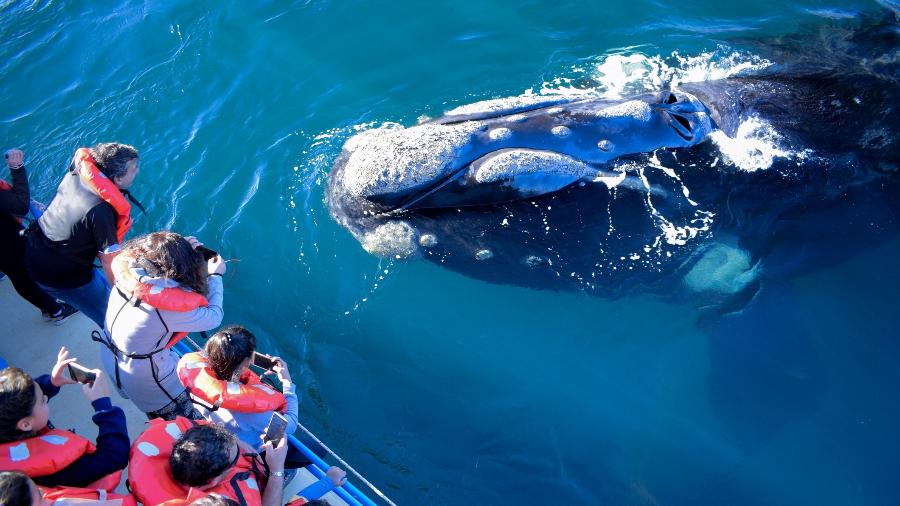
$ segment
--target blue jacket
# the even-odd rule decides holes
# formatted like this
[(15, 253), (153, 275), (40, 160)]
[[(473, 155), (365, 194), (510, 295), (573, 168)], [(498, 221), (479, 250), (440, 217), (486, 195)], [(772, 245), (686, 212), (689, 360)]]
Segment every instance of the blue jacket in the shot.
[[(92, 419), (99, 429), (94, 453), (84, 455), (64, 469), (53, 474), (35, 478), (34, 482), (42, 486), (49, 487), (64, 486), (83, 487), (107, 475), (127, 467), (130, 445), (130, 439), (128, 434), (125, 415), (121, 408), (113, 406), (108, 396), (92, 401), (94, 412)], [(34, 379), (49, 399), (59, 393), (59, 388), (52, 385), (49, 375), (43, 375)]]

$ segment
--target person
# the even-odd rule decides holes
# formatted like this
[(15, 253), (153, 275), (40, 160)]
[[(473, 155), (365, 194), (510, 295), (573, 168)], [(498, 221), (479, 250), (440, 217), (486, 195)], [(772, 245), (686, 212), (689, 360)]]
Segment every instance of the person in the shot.
[[(29, 230), (26, 251), (26, 261), (33, 277), (48, 294), (62, 300), (78, 309), (102, 328), (110, 289), (108, 281), (112, 280), (109, 265), (131, 225), (130, 204), (125, 198), (139, 171), (137, 150), (133, 146), (117, 143), (102, 143), (89, 148), (78, 149), (48, 208)], [(94, 259), (98, 255), (106, 276), (94, 267)]]
[(103, 334), (95, 332), (94, 338), (106, 346), (101, 355), (104, 368), (115, 381), (117, 388), (151, 419), (159, 417), (172, 421), (177, 415), (199, 420), (203, 417), (194, 408), (189, 393), (181, 384), (176, 373), (178, 358), (171, 347), (188, 332), (209, 330), (220, 325), (224, 314), (222, 274), (226, 272), (226, 265), (218, 254), (207, 261), (195, 248), (202, 246), (195, 238), (182, 236), (173, 232), (154, 232), (128, 241), (110, 266), (115, 273), (115, 288), (110, 295)]
[(223, 425), (245, 443), (258, 450), (261, 446), (260, 435), (265, 431), (274, 411), (284, 415), (287, 420), (285, 434), (292, 434), (297, 430), (299, 404), (287, 365), (278, 357), (273, 370), (282, 385), (281, 392), (277, 392), (263, 382), (249, 367), (252, 356), (256, 350), (256, 339), (254, 334), (244, 327), (235, 324), (216, 331), (205, 344), (204, 351), (185, 354), (179, 361), (177, 371), (182, 384), (190, 391), (197, 408), (206, 419)]
[(128, 487), (141, 504), (187, 504), (212, 494), (217, 494), (246, 505), (281, 506), (286, 440), (282, 439), (275, 445), (270, 442), (264, 445), (266, 452), (264, 462), (260, 461), (260, 457), (225, 428), (202, 420), (196, 421), (177, 416), (172, 422), (154, 418), (145, 431), (134, 443), (129, 464)]
[(19, 368), (8, 367), (0, 371), (0, 470), (15, 470), (25, 472), (41, 487), (80, 487), (101, 488), (111, 491), (118, 485), (122, 471), (127, 463), (130, 440), (127, 431), (125, 415), (121, 409), (111, 404), (107, 379), (101, 370), (93, 370), (96, 377), (92, 384), (81, 385), (84, 393), (94, 409), (93, 420), (100, 430), (95, 444), (85, 438), (68, 431), (55, 429), (49, 421), (50, 411), (48, 401), (58, 393), (62, 385), (75, 383), (64, 375), (67, 365), (77, 360), (68, 357), (68, 351), (64, 346), (59, 352), (51, 373), (34, 379)]
[(20, 234), (22, 227), (19, 217), (28, 214), (30, 199), (29, 186), (24, 161), (24, 153), (18, 149), (11, 149), (5, 152), (6, 163), (10, 173), (12, 185), (0, 178), (0, 239), (4, 245), (0, 250), (0, 270), (8, 275), (16, 291), (26, 300), (41, 311), (45, 320), (59, 325), (77, 313), (77, 309), (68, 304), (59, 302), (41, 289), (31, 277), (25, 264), (25, 240)]
[(2, 471), (0, 475), (0, 505), (7, 506), (42, 506), (84, 504), (102, 504), (106, 506), (136, 506), (135, 500), (128, 494), (121, 494), (109, 493), (104, 490), (70, 487), (63, 487), (56, 489), (41, 489), (26, 474), (16, 471)]

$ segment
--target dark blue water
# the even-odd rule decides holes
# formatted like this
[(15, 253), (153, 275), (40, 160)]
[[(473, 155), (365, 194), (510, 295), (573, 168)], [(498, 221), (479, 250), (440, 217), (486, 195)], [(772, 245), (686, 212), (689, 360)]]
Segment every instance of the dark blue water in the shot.
[[(345, 141), (356, 132), (391, 120), (405, 124), (468, 102), (550, 89), (561, 92), (590, 88), (606, 92), (652, 89), (666, 72), (701, 80), (760, 63), (737, 39), (783, 35), (804, 24), (838, 23), (882, 6), (870, 2), (789, 1), (744, 3), (456, 2), (97, 2), (81, 5), (52, 2), (6, 2), (0, 5), (0, 140), (26, 150), (36, 197), (48, 201), (74, 148), (113, 139), (139, 147), (143, 169), (134, 191), (149, 210), (136, 220), (136, 233), (166, 228), (197, 236), (229, 257), (241, 258), (226, 274), (226, 319), (254, 329), (266, 348), (286, 356), (303, 386), (302, 421), (399, 504), (898, 504), (900, 489), (896, 484), (900, 410), (894, 392), (900, 387), (897, 238), (889, 231), (877, 240), (848, 244), (840, 232), (855, 225), (838, 221), (816, 248), (840, 247), (840, 255), (800, 275), (774, 275), (744, 312), (712, 319), (692, 299), (663, 299), (638, 292), (615, 300), (480, 282), (420, 261), (400, 262), (375, 259), (330, 219), (324, 199), (326, 176)], [(898, 217), (870, 215), (871, 224)]]

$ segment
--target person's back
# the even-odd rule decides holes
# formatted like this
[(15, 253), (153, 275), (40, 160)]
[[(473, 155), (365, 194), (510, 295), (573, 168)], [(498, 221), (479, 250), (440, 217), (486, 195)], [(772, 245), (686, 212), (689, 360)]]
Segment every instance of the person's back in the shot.
[(218, 326), (224, 316), (222, 274), (226, 266), (219, 255), (207, 261), (195, 249), (197, 240), (171, 232), (155, 232), (128, 241), (112, 265), (116, 275), (115, 288), (110, 295), (106, 315), (106, 331), (100, 339), (105, 347), (101, 355), (104, 367), (115, 380), (117, 388), (151, 418), (160, 417), (170, 420), (177, 416), (201, 418), (194, 409), (188, 394), (175, 373), (179, 357), (169, 348), (187, 332), (204, 331)]
[[(31, 227), (28, 234), (27, 259), (31, 273), (45, 291), (79, 309), (102, 327), (109, 290), (101, 273), (94, 269), (93, 260), (99, 256), (102, 264), (107, 267), (131, 225), (130, 206), (123, 192), (129, 188), (138, 172), (138, 152), (131, 146), (115, 143), (106, 143), (78, 150), (52, 201), (35, 226)], [(107, 271), (106, 278), (112, 279)]]

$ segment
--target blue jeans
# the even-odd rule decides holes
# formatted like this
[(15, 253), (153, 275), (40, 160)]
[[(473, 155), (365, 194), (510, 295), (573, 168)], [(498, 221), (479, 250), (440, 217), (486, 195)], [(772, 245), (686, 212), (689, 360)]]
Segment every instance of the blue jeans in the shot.
[(104, 328), (106, 312), (111, 290), (101, 269), (94, 269), (94, 278), (86, 284), (79, 287), (62, 289), (51, 287), (38, 283), (41, 288), (49, 295), (65, 302), (76, 308), (93, 321), (102, 329)]

